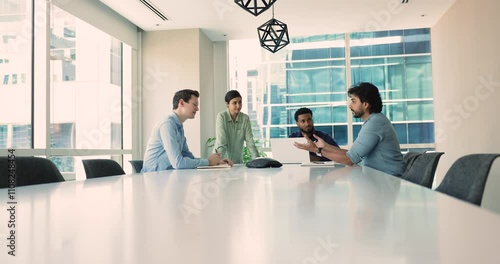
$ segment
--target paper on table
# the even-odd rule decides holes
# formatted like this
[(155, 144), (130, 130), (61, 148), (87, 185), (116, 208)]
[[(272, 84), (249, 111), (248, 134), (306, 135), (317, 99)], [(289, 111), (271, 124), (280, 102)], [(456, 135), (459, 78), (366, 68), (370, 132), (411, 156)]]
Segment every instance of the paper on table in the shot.
[(314, 161), (310, 162), (302, 163), (301, 166), (313, 166), (324, 167), (328, 167), (338, 165), (342, 165), (342, 164), (334, 162), (335, 161)]
[(207, 166), (198, 166), (197, 169), (217, 169), (226, 168), (230, 168), (232, 167), (228, 164), (219, 164), (221, 165)]

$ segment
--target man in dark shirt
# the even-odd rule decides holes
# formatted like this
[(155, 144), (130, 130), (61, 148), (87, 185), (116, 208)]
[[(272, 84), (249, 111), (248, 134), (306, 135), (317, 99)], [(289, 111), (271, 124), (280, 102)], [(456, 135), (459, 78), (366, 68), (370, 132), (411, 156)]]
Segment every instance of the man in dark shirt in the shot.
[[(312, 111), (308, 108), (300, 108), (295, 112), (294, 116), (296, 123), (300, 130), (296, 132), (289, 135), (289, 138), (294, 138), (305, 137), (313, 141), (317, 141), (313, 136), (313, 134), (319, 137), (329, 144), (338, 147), (338, 145), (331, 136), (319, 130), (314, 130), (314, 124)], [(321, 153), (310, 152), (310, 161), (331, 161), (328, 158), (321, 156)]]

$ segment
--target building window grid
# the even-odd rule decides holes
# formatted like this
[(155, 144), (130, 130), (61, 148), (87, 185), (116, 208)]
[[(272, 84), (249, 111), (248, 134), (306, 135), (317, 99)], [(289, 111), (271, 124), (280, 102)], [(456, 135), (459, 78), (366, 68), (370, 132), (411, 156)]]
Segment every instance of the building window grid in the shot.
[[(0, 149), (13, 148), (23, 149), (23, 155), (35, 155), (39, 156), (42, 152), (45, 153), (53, 147), (54, 138), (51, 138), (46, 150), (33, 148), (32, 144), (31, 130), (38, 129), (44, 130), (43, 123), (38, 123), (37, 127), (33, 128), (31, 123), (27, 124), (12, 123), (10, 124), (0, 124)], [(71, 141), (69, 148), (57, 150), (57, 147), (48, 152), (52, 154), (45, 156), (54, 161), (62, 172), (68, 171), (68, 168), (72, 170), (76, 164), (74, 158), (78, 161), (82, 158), (88, 158), (92, 156), (79, 156), (82, 155), (94, 155), (91, 148), (85, 151), (70, 148), (75, 145), (74, 131), (69, 135), (63, 136)], [(26, 83), (26, 78), (33, 74), (27, 71), (27, 73), (13, 74), (6, 74), (1, 76), (3, 85), (12, 84)], [(76, 52), (74, 46), (61, 45), (67, 47), (59, 49), (63, 52), (60, 60), (70, 62), (76, 60)], [(115, 73), (121, 74), (122, 63), (121, 58), (123, 44), (119, 41), (114, 42), (119, 45), (118, 51), (116, 48), (111, 50), (111, 56), (120, 59), (119, 65), (115, 62)], [(123, 155), (130, 156), (131, 150), (118, 149), (110, 149), (108, 154), (112, 156), (101, 156), (115, 159), (122, 163)], [(69, 31), (65, 26), (64, 31), (64, 37), (70, 39), (75, 37), (75, 32), (74, 27)], [(14, 14), (13, 10), (9, 10), (10, 4), (7, 8), (3, 8), (0, 13), (7, 14)], [(47, 12), (47, 16), (53, 19), (55, 6), (51, 5), (51, 10)], [(25, 11), (31, 7), (32, 1), (27, 4), (20, 8)], [(2, 58), (1, 63), (4, 64), (8, 63), (13, 59)], [(52, 50), (46, 51), (53, 56), (56, 48), (51, 46)], [(22, 12), (19, 14), (26, 14), (27, 18), (32, 15), (27, 12)], [(106, 149), (99, 149), (98, 153), (106, 153)], [(60, 41), (55, 39), (53, 34), (51, 34), (51, 41)], [(52, 106), (48, 105), (46, 107), (53, 111)], [(17, 36), (12, 36), (14, 42)], [(118, 57), (114, 52), (119, 51)], [(28, 2), (24, 1), (18, 1), (18, 3)], [(16, 9), (16, 15), (20, 11)], [(69, 13), (67, 17), (73, 17)], [(33, 108), (33, 100), (30, 102)], [(68, 81), (67, 77), (62, 79)], [(52, 125), (49, 131), (53, 130)], [(59, 10), (57, 12), (61, 13), (63, 11)], [(121, 86), (121, 77), (119, 83)], [(58, 162), (63, 160), (64, 163)]]
[[(345, 113), (350, 114), (350, 110), (348, 108), (347, 85), (344, 85), (344, 90), (340, 92), (327, 91), (311, 92), (304, 90), (300, 93), (294, 94), (287, 93), (288, 88), (288, 78), (284, 77), (287, 80), (286, 87), (273, 87), (267, 83), (269, 93), (262, 94), (264, 104), (259, 105), (263, 112), (262, 122), (254, 122), (259, 128), (260, 132), (257, 138), (262, 142), (264, 147), (268, 147), (268, 139), (275, 136), (284, 137), (297, 129), (293, 117), (295, 110), (302, 106), (312, 107), (313, 113), (315, 108), (326, 107), (331, 117), (335, 116), (334, 107), (343, 107)], [(430, 65), (430, 57), (431, 55), (430, 50), (427, 52), (423, 52), (416, 54), (393, 54), (366, 56), (356, 56), (350, 58), (349, 70), (346, 65), (328, 65), (317, 67), (302, 68), (300, 69), (286, 67), (285, 74), (291, 71), (311, 71), (319, 69), (328, 69), (330, 81), (333, 77), (330, 69), (337, 68), (344, 69), (344, 74), (356, 68), (373, 67), (384, 67), (384, 76), (385, 82), (383, 87), (390, 86), (387, 80), (389, 76), (388, 67), (398, 65), (403, 67), (403, 85), (398, 89), (403, 89), (405, 94), (402, 98), (393, 98), (389, 96), (392, 91), (385, 91), (382, 89), (381, 93), (384, 104), (383, 112), (389, 117), (394, 125), (404, 125), (406, 132), (406, 136), (400, 145), (407, 145), (410, 141), (410, 133), (409, 131), (411, 124), (421, 124), (428, 125), (427, 129), (433, 132), (428, 134), (432, 141), (426, 142), (422, 142), (426, 145), (431, 144), (430, 149), (434, 148), (433, 129), (433, 116), (429, 119), (411, 120), (408, 113), (408, 103), (429, 103), (432, 110), (433, 106), (433, 97), (415, 98), (408, 96), (409, 91), (407, 88), (407, 67), (413, 63), (407, 62), (407, 58), (420, 58)], [(314, 114), (315, 126), (323, 131), (325, 127), (331, 127), (329, 132), (335, 139), (335, 130), (344, 127), (340, 130), (347, 134), (347, 125), (353, 125), (353, 135), (352, 140), (355, 140), (362, 124), (361, 120), (352, 119), (352, 121), (340, 122), (333, 120), (329, 122), (318, 122), (318, 115)], [(273, 67), (279, 69), (283, 64), (290, 65), (307, 62), (320, 62), (327, 63), (335, 61), (341, 61), (345, 62), (346, 58), (331, 58), (309, 59), (289, 60), (288, 55), (285, 61), (276, 60), (264, 62), (261, 67), (263, 72), (268, 72)], [(290, 98), (304, 96), (324, 96), (324, 101), (320, 102), (288, 102)], [(398, 103), (402, 104), (403, 116), (403, 120), (391, 120), (392, 114), (389, 109), (396, 107)], [(272, 122), (273, 107), (279, 107), (282, 111), (286, 111), (286, 123), (283, 122), (284, 116), (280, 114), (280, 123), (276, 124)], [(357, 65), (356, 62), (361, 62), (364, 60), (378, 60), (383, 59), (384, 63), (371, 65)], [(273, 97), (276, 101), (276, 93), (285, 90), (284, 96), (286, 99), (284, 103), (277, 103), (273, 102)], [(345, 98), (343, 102), (329, 100), (326, 95), (338, 94)], [(346, 140), (342, 140), (345, 146), (352, 143)], [(391, 62), (391, 60), (398, 60), (402, 59), (403, 63)], [(397, 44), (403, 47), (403, 53), (407, 44)], [(424, 35), (429, 33), (428, 29), (423, 29)], [(422, 144), (416, 143), (412, 145), (417, 147)], [(253, 88), (253, 92), (260, 90), (257, 88)], [(353, 47), (345, 47), (346, 50)], [(426, 76), (430, 79), (433, 76)], [(331, 90), (333, 85), (329, 85)], [(430, 44), (424, 44), (430, 46)]]

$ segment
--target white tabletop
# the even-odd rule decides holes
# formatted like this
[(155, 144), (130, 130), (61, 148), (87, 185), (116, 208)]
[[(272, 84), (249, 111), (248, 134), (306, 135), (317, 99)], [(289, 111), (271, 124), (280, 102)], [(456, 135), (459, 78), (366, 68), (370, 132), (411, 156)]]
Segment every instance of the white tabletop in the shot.
[(358, 167), (313, 168), (287, 165), (277, 169), (248, 169), (242, 166), (221, 170), (183, 170), (99, 178), (90, 180), (20, 187), (16, 188), (16, 257), (8, 255), (8, 232), (7, 189), (0, 189), (0, 263), (68, 264), (73, 263), (212, 263), (216, 264), (311, 263), (500, 263), (500, 216), (480, 208), (368, 168)]

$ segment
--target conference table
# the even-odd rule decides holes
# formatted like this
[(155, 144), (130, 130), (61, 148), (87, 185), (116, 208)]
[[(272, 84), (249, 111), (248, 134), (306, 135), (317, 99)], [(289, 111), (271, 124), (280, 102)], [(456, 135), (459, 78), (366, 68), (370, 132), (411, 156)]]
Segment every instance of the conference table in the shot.
[(0, 189), (0, 263), (68, 264), (73, 263), (212, 263), (216, 264), (260, 263), (467, 263), (500, 263), (500, 215), (367, 167), (360, 166), (308, 167), (297, 165), (285, 165), (280, 168), (252, 169), (237, 165), (229, 169), (212, 169), (172, 170), (21, 187), (16, 188), (15, 236), (16, 256), (9, 255), (8, 238), (10, 230), (7, 226), (9, 218), (7, 189)]

